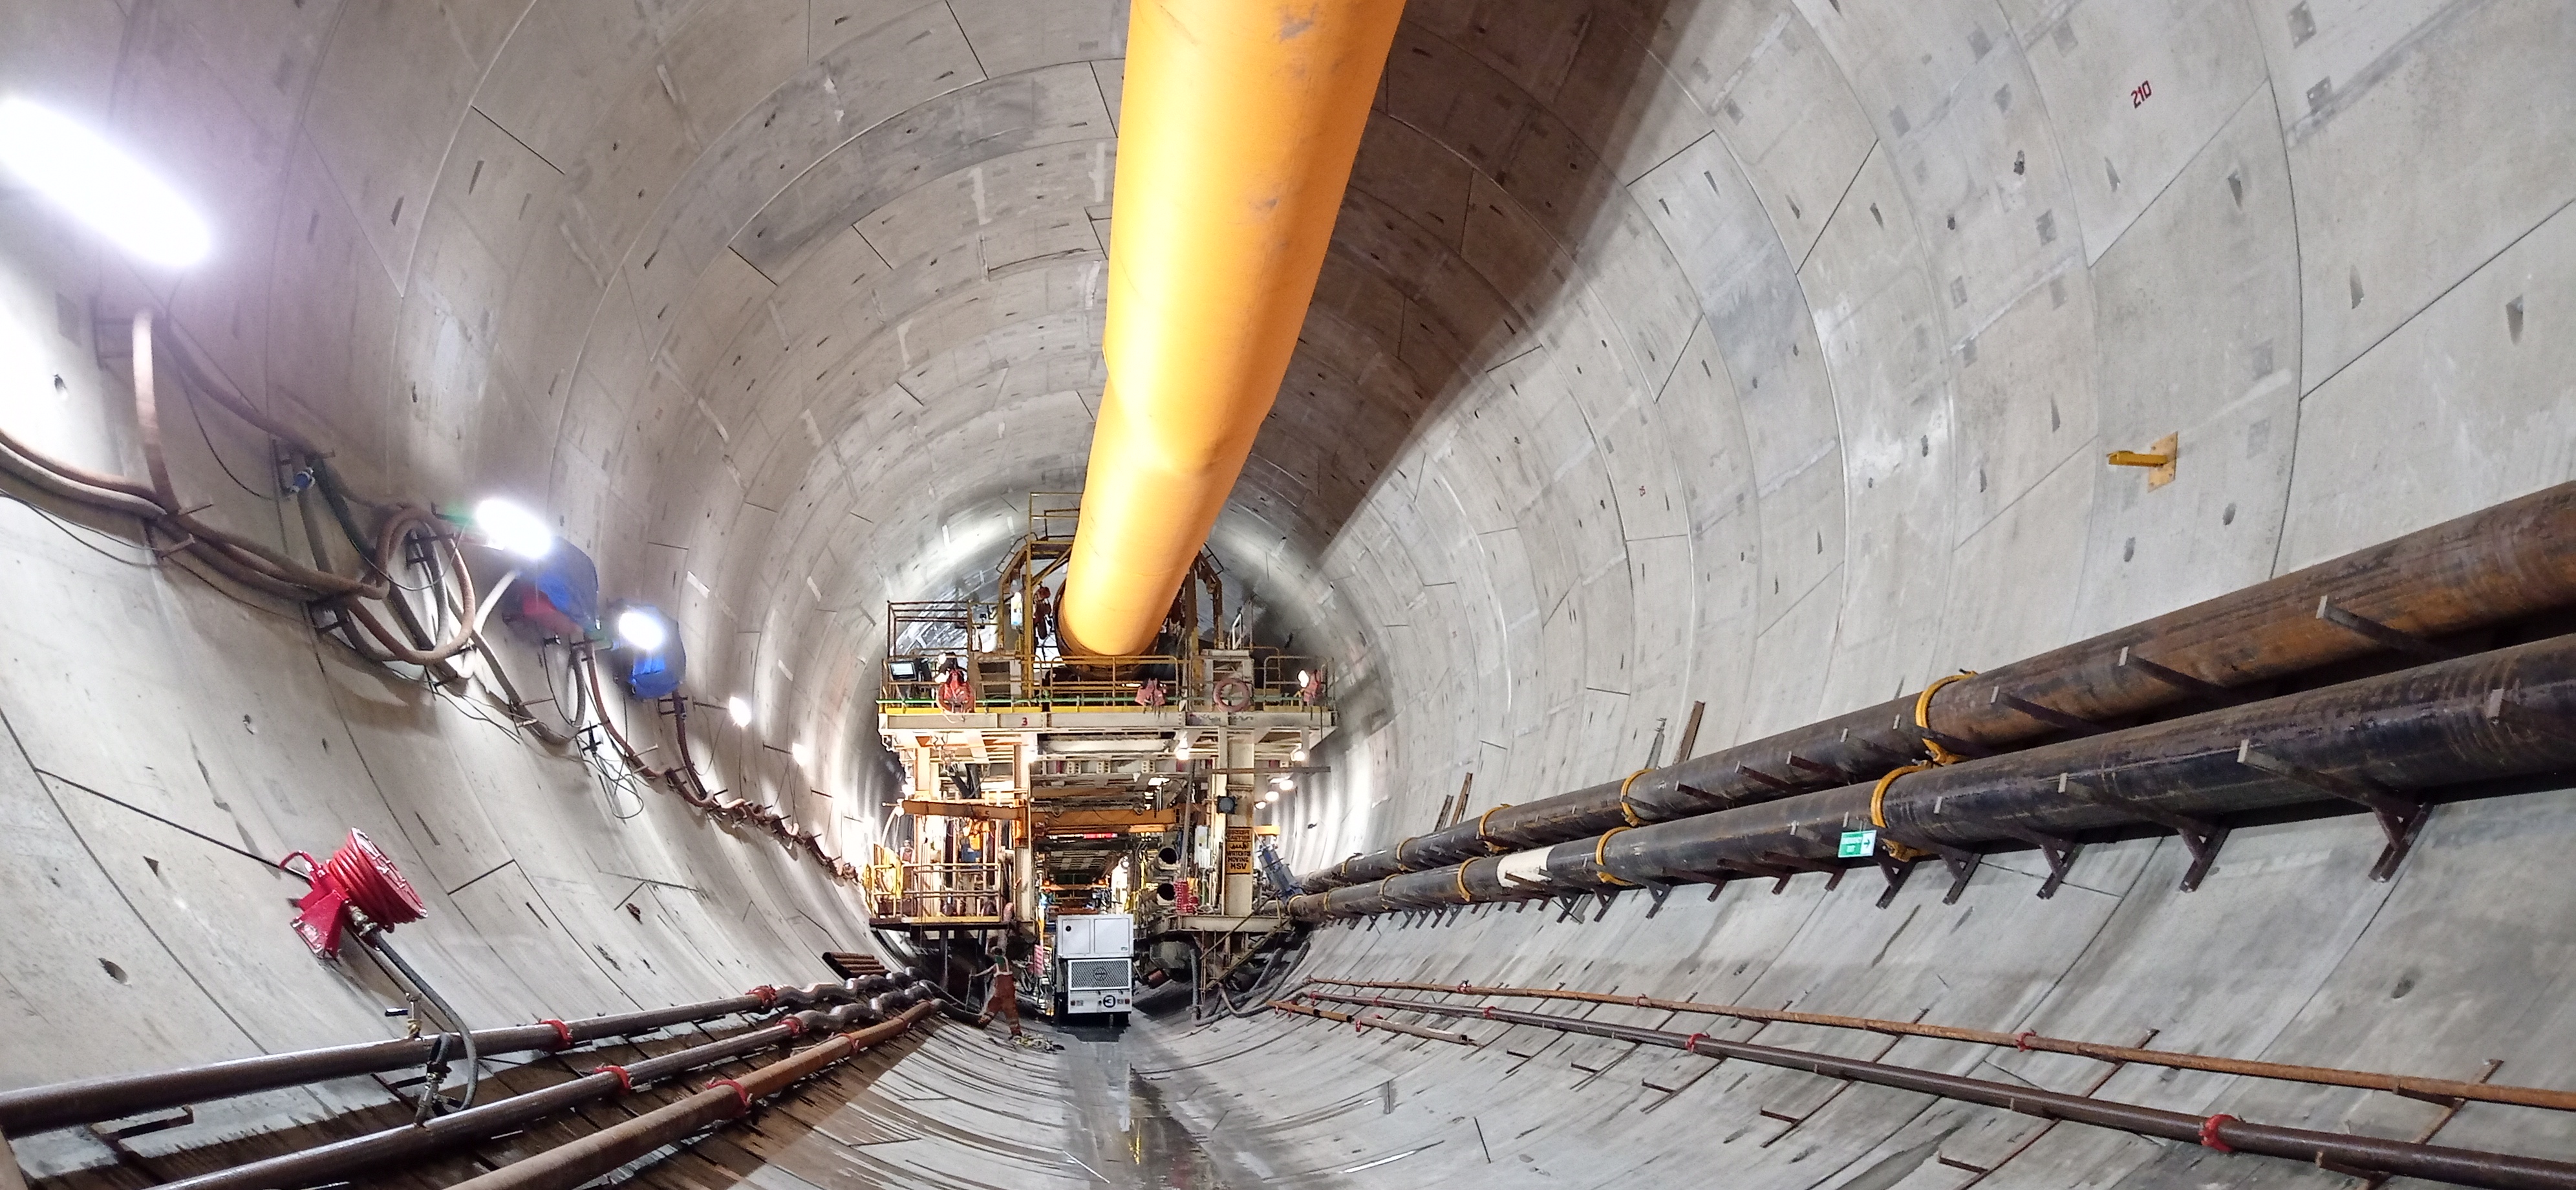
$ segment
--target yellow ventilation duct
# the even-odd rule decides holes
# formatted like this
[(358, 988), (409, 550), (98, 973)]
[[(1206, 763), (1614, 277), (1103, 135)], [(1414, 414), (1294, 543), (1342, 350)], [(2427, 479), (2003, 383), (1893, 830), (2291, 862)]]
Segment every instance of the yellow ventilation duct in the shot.
[(1402, 7), (1401, 0), (1134, 0), (1131, 13), (1114, 203), (1104, 350), (1108, 372), (1060, 617), (1062, 634), (1077, 652), (1119, 656), (1147, 650), (1234, 484), (1279, 388), (1302, 324)]

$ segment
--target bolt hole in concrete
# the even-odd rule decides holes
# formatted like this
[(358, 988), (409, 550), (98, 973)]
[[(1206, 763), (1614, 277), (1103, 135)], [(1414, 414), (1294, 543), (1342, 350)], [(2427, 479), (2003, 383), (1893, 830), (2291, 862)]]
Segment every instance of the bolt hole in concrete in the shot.
[(127, 972), (118, 964), (103, 957), (98, 960), (101, 967), (106, 974), (117, 983), (124, 984), (128, 982)]

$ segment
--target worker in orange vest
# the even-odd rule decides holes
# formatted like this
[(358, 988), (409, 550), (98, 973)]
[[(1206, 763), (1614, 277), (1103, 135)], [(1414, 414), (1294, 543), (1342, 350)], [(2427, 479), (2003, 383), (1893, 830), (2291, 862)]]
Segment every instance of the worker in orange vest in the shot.
[(1009, 1021), (1011, 1036), (1015, 1038), (1023, 1035), (1017, 1002), (1015, 975), (1007, 958), (996, 961), (993, 967), (979, 974), (991, 976), (991, 989), (984, 1011), (976, 1022), (979, 1028), (989, 1024), (997, 1012)]

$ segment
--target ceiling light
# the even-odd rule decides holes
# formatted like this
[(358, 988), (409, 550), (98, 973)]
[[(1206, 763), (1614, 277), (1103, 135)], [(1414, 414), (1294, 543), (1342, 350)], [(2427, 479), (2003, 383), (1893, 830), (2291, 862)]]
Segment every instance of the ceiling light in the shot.
[(13, 97), (0, 101), (0, 164), (65, 210), (140, 259), (166, 267), (182, 267), (202, 261), (212, 247), (208, 225), (178, 193), (132, 157), (76, 121), (24, 99)]
[(810, 766), (812, 755), (810, 745), (800, 741), (791, 745), (790, 751), (791, 759), (800, 767)]
[(1275, 790), (1262, 799), (1263, 805), (1274, 804), (1279, 800), (1279, 795)]
[(738, 726), (749, 726), (753, 717), (753, 707), (748, 700), (739, 696), (728, 699), (727, 710), (733, 723)]
[(1296, 787), (1296, 783), (1293, 778), (1285, 777), (1280, 777), (1277, 782), (1277, 788), (1283, 790), (1294, 790)]
[(1301, 745), (1292, 752), (1292, 761), (1299, 763), (1305, 763), (1309, 758), (1308, 749)]
[(496, 497), (482, 500), (473, 509), (475, 526), (493, 547), (533, 561), (544, 558), (556, 544), (554, 534), (537, 515), (507, 500)]
[(643, 608), (629, 608), (618, 615), (615, 624), (620, 641), (639, 652), (649, 654), (658, 652), (668, 640), (668, 630), (660, 617)]

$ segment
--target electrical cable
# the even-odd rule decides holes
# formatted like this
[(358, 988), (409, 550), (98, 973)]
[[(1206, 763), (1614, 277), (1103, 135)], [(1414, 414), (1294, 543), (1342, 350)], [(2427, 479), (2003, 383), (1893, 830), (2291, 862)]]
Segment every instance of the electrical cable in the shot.
[(311, 883), (311, 877), (284, 864), (209, 835), (87, 785), (42, 768), (34, 768), (34, 772), (42, 777), (88, 794), (172, 828), (223, 850), (252, 860), (265, 867), (291, 875)]
[(24, 506), (80, 545), (110, 560), (126, 566), (149, 569), (157, 567), (157, 562), (120, 557), (74, 532), (69, 522), (23, 496), (0, 487), (0, 496)]
[[(250, 487), (235, 473), (213, 442), (196, 401), (192, 399), (187, 399), (186, 403), (210, 455), (229, 479), (245, 493), (266, 501), (281, 502), (290, 497), (287, 493), (281, 492), (274, 494), (262, 493)], [(183, 383), (180, 388), (183, 399), (191, 397), (191, 387)]]

